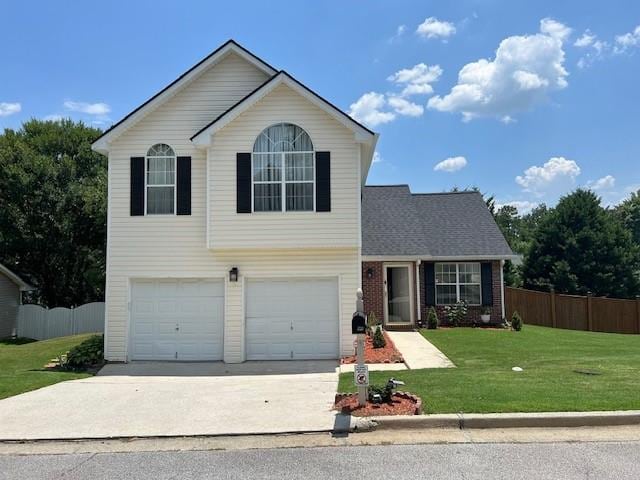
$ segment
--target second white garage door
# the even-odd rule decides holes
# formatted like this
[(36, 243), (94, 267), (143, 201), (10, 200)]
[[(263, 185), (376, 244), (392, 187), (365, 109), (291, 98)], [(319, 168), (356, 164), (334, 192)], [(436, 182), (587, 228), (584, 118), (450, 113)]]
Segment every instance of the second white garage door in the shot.
[(246, 303), (246, 351), (248, 360), (332, 359), (339, 358), (339, 334), (338, 279), (300, 279), (284, 280), (247, 280)]
[(167, 360), (190, 361), (223, 360), (223, 334), (224, 288), (222, 280), (200, 279), (147, 279), (133, 281), (131, 291), (131, 323), (130, 360)]

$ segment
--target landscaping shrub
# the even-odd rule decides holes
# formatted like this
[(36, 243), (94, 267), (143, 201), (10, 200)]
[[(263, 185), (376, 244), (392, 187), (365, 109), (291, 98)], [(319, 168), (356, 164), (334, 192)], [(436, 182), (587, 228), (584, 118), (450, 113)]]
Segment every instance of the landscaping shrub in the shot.
[(427, 328), (430, 329), (437, 329), (438, 327), (438, 319), (436, 311), (434, 307), (433, 306), (428, 310), (427, 319)]
[(464, 302), (459, 302), (454, 305), (448, 305), (444, 307), (448, 322), (450, 326), (455, 327), (459, 326), (465, 319), (468, 311), (467, 304)]
[(387, 385), (383, 387), (378, 385), (370, 385), (368, 392), (369, 397), (369, 401), (374, 402), (374, 395), (379, 394), (381, 399), (381, 403), (390, 403), (393, 395), (393, 390)]
[(521, 317), (517, 311), (514, 311), (511, 322), (511, 326), (514, 331), (521, 331), (523, 326), (523, 321)]
[(374, 348), (384, 348), (386, 345), (386, 341), (383, 334), (382, 329), (378, 328), (377, 327), (374, 334), (372, 343)]
[(103, 362), (104, 339), (103, 335), (95, 335), (71, 349), (66, 356), (65, 368), (72, 370), (83, 370), (99, 364)]

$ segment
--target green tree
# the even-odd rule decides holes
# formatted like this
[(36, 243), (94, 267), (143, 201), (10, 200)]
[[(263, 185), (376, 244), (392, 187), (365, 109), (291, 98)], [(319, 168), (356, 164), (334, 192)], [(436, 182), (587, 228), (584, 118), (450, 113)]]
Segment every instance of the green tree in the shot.
[(105, 267), (107, 166), (106, 158), (90, 149), (90, 144), (100, 134), (100, 130), (67, 120), (53, 122), (33, 119), (23, 124), (19, 130), (6, 129), (0, 138), (0, 261), (26, 278), (38, 289), (31, 299), (48, 307), (77, 305), (103, 299)]
[(640, 245), (640, 189), (630, 195), (630, 197), (621, 202), (615, 209), (616, 214), (625, 226), (631, 233), (636, 244)]
[(591, 191), (579, 189), (560, 199), (558, 205), (542, 217), (534, 233), (523, 267), (524, 287), (545, 290), (552, 286), (559, 292), (584, 295), (589, 291), (597, 295), (624, 298), (632, 297), (640, 292), (637, 274), (639, 259), (638, 246), (633, 243), (631, 236), (615, 215), (601, 207), (599, 198)]

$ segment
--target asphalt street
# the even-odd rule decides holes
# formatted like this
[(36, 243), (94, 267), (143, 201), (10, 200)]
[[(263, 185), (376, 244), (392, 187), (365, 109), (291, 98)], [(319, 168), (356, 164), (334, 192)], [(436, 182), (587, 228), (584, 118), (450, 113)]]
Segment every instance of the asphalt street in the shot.
[(0, 479), (206, 479), (340, 479), (347, 480), (361, 478), (444, 479), (566, 479), (640, 479), (640, 442), (620, 442), (501, 444), (449, 444), (267, 449), (218, 451), (74, 454), (54, 455), (0, 455)]

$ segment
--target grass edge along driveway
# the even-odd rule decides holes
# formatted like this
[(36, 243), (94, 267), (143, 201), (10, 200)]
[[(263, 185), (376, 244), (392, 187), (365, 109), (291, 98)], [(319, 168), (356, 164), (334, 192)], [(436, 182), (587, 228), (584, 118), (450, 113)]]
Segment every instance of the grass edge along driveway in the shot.
[(87, 377), (91, 374), (44, 370), (43, 366), (51, 359), (66, 352), (76, 345), (89, 338), (93, 334), (85, 334), (19, 344), (15, 344), (7, 340), (0, 340), (0, 399), (23, 393), (64, 381)]
[[(525, 325), (522, 331), (462, 328), (429, 330), (423, 330), (422, 334), (449, 357), (458, 367), (451, 369), (428, 369), (391, 372), (370, 372), (370, 384), (383, 384), (391, 375), (406, 382), (405, 390), (420, 396), (423, 401), (423, 413), (457, 413), (572, 411), (622, 410), (640, 409), (640, 336), (576, 331)], [(352, 373), (341, 374), (338, 390), (342, 392), (354, 391)], [(512, 372), (514, 366), (522, 367), (524, 372)]]

